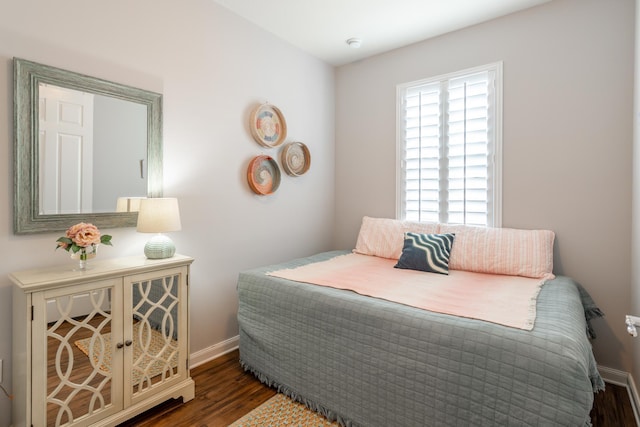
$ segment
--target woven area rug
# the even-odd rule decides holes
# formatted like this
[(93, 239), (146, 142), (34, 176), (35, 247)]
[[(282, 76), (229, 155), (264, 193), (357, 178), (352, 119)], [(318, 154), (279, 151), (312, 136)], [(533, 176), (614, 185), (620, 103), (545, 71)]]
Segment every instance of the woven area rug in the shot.
[(281, 426), (294, 427), (330, 427), (339, 426), (338, 422), (331, 422), (319, 414), (309, 409), (304, 405), (294, 401), (279, 393), (243, 417), (233, 423), (230, 427), (247, 427), (262, 426), (277, 427)]
[[(134, 348), (133, 360), (137, 362), (142, 355), (142, 359), (138, 365), (139, 369), (134, 369), (132, 376), (133, 384), (138, 384), (144, 370), (151, 364), (148, 372), (150, 378), (160, 374), (166, 365), (163, 361), (154, 361), (152, 356), (157, 356), (162, 350), (165, 344), (164, 338), (160, 332), (155, 330), (151, 330), (151, 339), (148, 351), (144, 355), (141, 347), (136, 339), (133, 340), (133, 350)], [(106, 373), (111, 373), (111, 355), (108, 351), (103, 357), (102, 364), (99, 365), (99, 359), (98, 354), (89, 355), (89, 350), (90, 338), (75, 341), (74, 344), (86, 355), (93, 359), (93, 366), (97, 366), (100, 370)], [(106, 348), (111, 348), (111, 334), (107, 333), (102, 335), (104, 342)], [(138, 337), (139, 322), (133, 325), (133, 336)], [(177, 354), (173, 358), (170, 363), (171, 368), (177, 367)], [(177, 348), (177, 342), (171, 339), (171, 345)], [(96, 350), (99, 350), (99, 344), (96, 342)]]

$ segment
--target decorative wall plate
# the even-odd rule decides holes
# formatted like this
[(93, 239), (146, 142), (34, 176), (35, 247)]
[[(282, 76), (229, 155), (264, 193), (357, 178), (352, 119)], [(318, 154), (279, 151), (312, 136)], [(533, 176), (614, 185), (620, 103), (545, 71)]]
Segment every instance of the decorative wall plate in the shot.
[(281, 160), (283, 168), (288, 175), (294, 176), (298, 176), (302, 175), (308, 171), (311, 163), (310, 153), (306, 145), (301, 142), (293, 142), (286, 145), (283, 149), (281, 155)]
[(268, 104), (261, 104), (251, 113), (250, 125), (251, 133), (254, 138), (260, 145), (268, 147), (275, 147), (281, 144), (285, 140), (287, 132), (286, 122), (280, 110), (275, 106)]
[(251, 188), (256, 194), (263, 195), (267, 195), (275, 192), (279, 188), (281, 177), (281, 172), (276, 162), (272, 157), (265, 155), (260, 155), (253, 158), (249, 165), (247, 172), (248, 183)]

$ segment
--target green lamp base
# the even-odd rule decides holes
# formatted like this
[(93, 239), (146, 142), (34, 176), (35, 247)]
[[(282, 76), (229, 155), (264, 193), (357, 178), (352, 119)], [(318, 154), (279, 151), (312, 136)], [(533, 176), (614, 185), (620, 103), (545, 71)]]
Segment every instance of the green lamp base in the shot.
[(146, 244), (144, 248), (144, 252), (145, 256), (149, 259), (160, 259), (169, 258), (175, 255), (175, 246), (172, 240), (168, 237), (162, 234), (158, 234), (150, 239)]

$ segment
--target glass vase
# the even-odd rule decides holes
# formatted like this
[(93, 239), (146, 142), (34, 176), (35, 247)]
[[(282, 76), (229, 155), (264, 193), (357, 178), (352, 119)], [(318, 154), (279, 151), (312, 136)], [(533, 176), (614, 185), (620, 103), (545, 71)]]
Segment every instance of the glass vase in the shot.
[(78, 260), (78, 266), (76, 270), (81, 271), (85, 271), (89, 269), (89, 260), (95, 257), (97, 252), (97, 245), (89, 246), (80, 249), (75, 253), (71, 257)]
[(79, 252), (79, 259), (78, 270), (82, 271), (87, 270), (88, 266), (88, 260), (86, 248), (82, 248)]

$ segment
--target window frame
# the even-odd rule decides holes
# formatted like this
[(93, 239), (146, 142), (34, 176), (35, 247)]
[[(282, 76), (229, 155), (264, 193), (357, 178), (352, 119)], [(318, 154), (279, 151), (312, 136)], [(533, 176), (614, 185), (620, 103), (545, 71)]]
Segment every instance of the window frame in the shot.
[[(493, 63), (405, 83), (398, 84), (396, 88), (396, 218), (403, 220), (406, 219), (405, 210), (405, 161), (404, 157), (405, 147), (405, 114), (404, 101), (406, 92), (414, 87), (437, 83), (446, 84), (451, 80), (482, 72), (494, 72), (493, 105), (488, 106), (494, 118), (493, 126), (489, 126), (489, 138), (493, 137), (489, 144), (490, 151), (488, 187), (491, 193), (491, 198), (489, 202), (487, 218), (487, 227), (502, 227), (502, 174), (503, 164), (502, 160), (503, 154), (502, 128), (503, 112), (503, 64), (501, 60)], [(446, 126), (444, 122), (447, 114), (447, 108), (441, 106), (441, 118), (440, 127), (441, 131)], [(443, 136), (440, 136), (440, 151), (442, 156), (444, 151)], [(442, 184), (439, 190), (442, 191)]]

